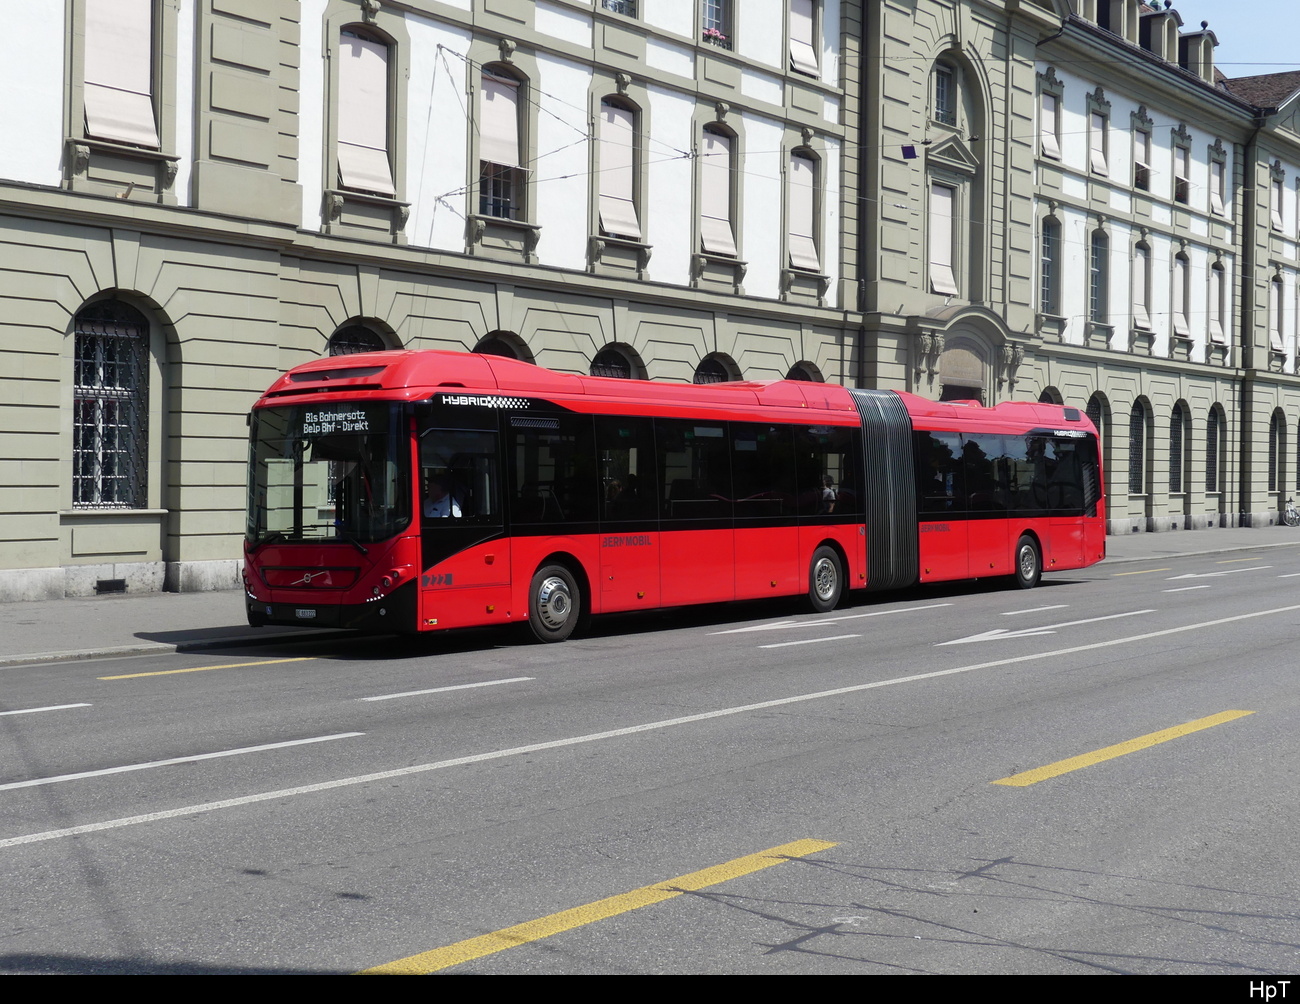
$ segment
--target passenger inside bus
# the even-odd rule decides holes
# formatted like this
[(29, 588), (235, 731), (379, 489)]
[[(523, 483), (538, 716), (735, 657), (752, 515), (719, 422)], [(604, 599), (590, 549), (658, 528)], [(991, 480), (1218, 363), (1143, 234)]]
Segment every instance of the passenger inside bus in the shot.
[(445, 475), (431, 474), (426, 476), (423, 509), (423, 513), (426, 518), (456, 517), (462, 517), (462, 510), (449, 479)]

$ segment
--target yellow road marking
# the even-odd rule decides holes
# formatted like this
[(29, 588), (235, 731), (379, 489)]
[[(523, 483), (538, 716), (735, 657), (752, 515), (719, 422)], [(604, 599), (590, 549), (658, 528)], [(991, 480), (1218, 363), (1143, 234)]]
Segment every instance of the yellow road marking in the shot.
[(295, 657), (289, 658), (257, 661), (182, 669), (138, 673), (98, 677), (99, 680), (117, 680), (208, 671), (213, 670), (236, 668), (303, 661), (311, 661), (316, 657)]
[(660, 883), (648, 886), (450, 945), (361, 971), (358, 975), (415, 975), (433, 972), (553, 935), (733, 879), (792, 859), (806, 856), (836, 846), (835, 843), (812, 839), (804, 839), (782, 845)]
[(1264, 558), (1260, 556), (1238, 559), (1230, 559), (1217, 561), (1216, 563), (1222, 564), (1231, 563), (1238, 563), (1260, 561)]
[(1192, 721), (1179, 726), (1152, 733), (1089, 753), (1066, 759), (1035, 769), (990, 782), (999, 785), (1024, 787), (1110, 759), (1118, 757), (1254, 713), (1248, 710), (1230, 710)]
[(1158, 568), (1154, 569), (1117, 573), (1112, 573), (1113, 577), (1146, 574), (1171, 570), (1168, 568)]

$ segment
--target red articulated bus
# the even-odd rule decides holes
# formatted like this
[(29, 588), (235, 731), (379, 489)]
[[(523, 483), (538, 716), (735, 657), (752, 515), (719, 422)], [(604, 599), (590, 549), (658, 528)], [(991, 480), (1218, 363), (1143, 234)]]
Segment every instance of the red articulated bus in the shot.
[(526, 622), (542, 641), (562, 641), (592, 614), (785, 595), (806, 595), (818, 612), (834, 608), (848, 589), (889, 589), (927, 582), (1005, 575), (1030, 588), (1045, 570), (1081, 568), (1105, 557), (1103, 494), (1096, 429), (1078, 409), (1047, 404), (934, 403), (908, 394), (793, 381), (684, 385), (561, 374), (507, 358), (440, 351), (398, 351), (325, 358), (296, 367), (276, 381), (252, 410), (244, 582), (248, 621), (403, 632)]

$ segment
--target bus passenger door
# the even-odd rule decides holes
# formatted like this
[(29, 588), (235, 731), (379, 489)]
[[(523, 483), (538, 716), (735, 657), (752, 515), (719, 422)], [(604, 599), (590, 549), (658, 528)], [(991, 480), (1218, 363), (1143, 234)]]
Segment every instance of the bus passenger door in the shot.
[(661, 605), (660, 563), (662, 538), (659, 532), (657, 477), (652, 420), (648, 418), (600, 417), (596, 419), (597, 450), (600, 466), (600, 608), (603, 612), (653, 608)]
[(796, 507), (797, 500), (793, 428), (787, 425), (732, 422), (731, 427), (732, 456), (731, 461), (734, 503), (735, 597), (741, 599), (797, 594), (807, 589), (806, 570), (800, 570), (799, 553), (800, 538)]
[(985, 433), (963, 434), (963, 454), (969, 510), (968, 535), (968, 575), (977, 578), (1009, 574), (1013, 568), (1011, 544), (1008, 540), (1008, 508), (1009, 488), (1006, 446), (1003, 435)]
[[(504, 532), (497, 449), (498, 433), (493, 429), (453, 429), (433, 428), (421, 434), (419, 453), (419, 512), (421, 532), (420, 624), (443, 627), (506, 621), (509, 617), (510, 543)], [(496, 415), (487, 416), (495, 426)]]

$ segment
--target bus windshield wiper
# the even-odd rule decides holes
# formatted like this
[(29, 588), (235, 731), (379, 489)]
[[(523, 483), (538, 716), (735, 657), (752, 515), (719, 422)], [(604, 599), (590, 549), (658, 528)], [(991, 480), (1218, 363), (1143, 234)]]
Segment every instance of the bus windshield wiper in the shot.
[(264, 538), (257, 542), (250, 553), (256, 553), (267, 545), (277, 541), (286, 539), (285, 535), (280, 531), (273, 531)]
[(368, 549), (364, 546), (351, 534), (345, 531), (341, 528), (336, 529), (337, 536), (345, 540), (357, 549), (362, 555), (368, 555)]

